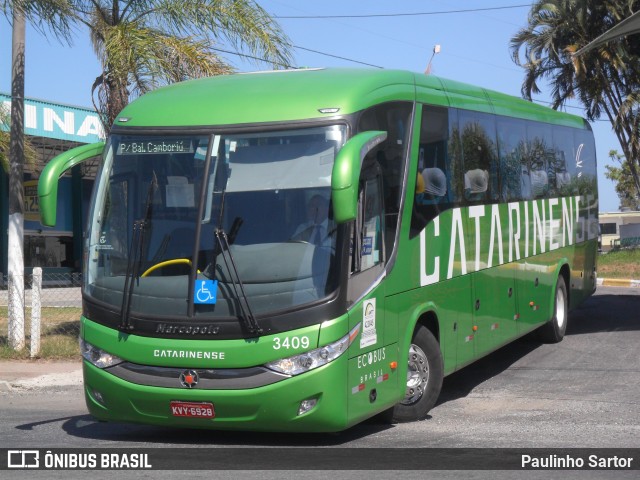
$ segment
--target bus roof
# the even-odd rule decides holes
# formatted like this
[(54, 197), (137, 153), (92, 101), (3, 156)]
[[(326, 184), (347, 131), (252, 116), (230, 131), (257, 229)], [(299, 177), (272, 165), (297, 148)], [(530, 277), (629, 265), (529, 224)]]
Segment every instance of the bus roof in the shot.
[(298, 120), (312, 120), (347, 115), (379, 103), (402, 100), (462, 108), (576, 127), (585, 128), (586, 122), (581, 118), (528, 102), (518, 98), (470, 85), (430, 75), (415, 74), (407, 71), (362, 69), (336, 69), (330, 68), (271, 71), (219, 76), (182, 82), (163, 87), (144, 95), (127, 106), (121, 113), (114, 125), (121, 127), (160, 127), (245, 125), (269, 122), (286, 122)]

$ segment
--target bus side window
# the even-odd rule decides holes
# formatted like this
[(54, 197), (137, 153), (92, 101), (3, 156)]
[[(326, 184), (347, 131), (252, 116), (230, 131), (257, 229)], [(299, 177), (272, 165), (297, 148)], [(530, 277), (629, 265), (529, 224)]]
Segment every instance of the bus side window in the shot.
[(576, 192), (576, 187), (577, 173), (575, 170), (575, 160), (576, 152), (574, 148), (573, 129), (566, 127), (558, 127), (553, 130), (554, 158), (555, 188), (557, 196), (566, 196)]
[(365, 184), (363, 194), (363, 221), (361, 235), (362, 241), (360, 270), (362, 271), (372, 267), (380, 263), (382, 259), (383, 248), (382, 235), (382, 221), (381, 198), (381, 191), (378, 177), (367, 181)]
[(434, 218), (442, 211), (451, 207), (452, 200), (454, 193), (451, 182), (451, 170), (448, 150), (449, 142), (449, 112), (447, 108), (425, 105), (422, 108), (417, 171), (415, 172), (416, 188), (411, 226), (411, 237), (416, 235)]
[(464, 190), (466, 200), (471, 203), (482, 202), (497, 200), (498, 196), (497, 179), (497, 155), (495, 117), (491, 115), (468, 111), (460, 111), (460, 127), (464, 173)]
[(498, 136), (500, 191), (500, 197), (502, 201), (515, 201), (529, 198), (529, 183), (528, 168), (525, 162), (527, 149), (525, 121), (518, 119), (499, 119), (497, 124)]
[(385, 217), (384, 222), (385, 226), (384, 235), (386, 244), (390, 247), (386, 250), (386, 255), (390, 255), (395, 240), (398, 221), (404, 171), (405, 160), (407, 156), (407, 149), (410, 142), (410, 123), (413, 106), (410, 102), (390, 102), (374, 106), (362, 112), (358, 121), (356, 131), (361, 132), (373, 130), (379, 130), (387, 132), (387, 139), (366, 157), (370, 161), (374, 159), (381, 170), (382, 180), (381, 195), (382, 207)]
[(365, 159), (360, 185), (358, 203), (358, 213), (355, 223), (352, 241), (352, 273), (362, 272), (380, 264), (384, 257), (384, 244), (383, 240), (384, 222), (384, 214), (382, 198), (382, 179), (381, 170), (376, 160), (370, 163)]
[(529, 176), (530, 195), (528, 198), (536, 199), (545, 197), (550, 193), (549, 184), (549, 177), (555, 178), (555, 174), (549, 170), (553, 164), (552, 159), (554, 155), (551, 126), (545, 124), (534, 122), (527, 122), (527, 142), (528, 144), (527, 165)]

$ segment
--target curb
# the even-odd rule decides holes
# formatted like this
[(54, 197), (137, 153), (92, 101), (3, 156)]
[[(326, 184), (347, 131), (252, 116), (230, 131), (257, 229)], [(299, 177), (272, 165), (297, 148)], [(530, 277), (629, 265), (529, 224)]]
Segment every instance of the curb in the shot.
[(0, 381), (0, 392), (6, 392), (30, 390), (51, 387), (76, 386), (82, 386), (83, 380), (81, 369), (76, 371), (67, 373), (61, 373), (47, 374), (32, 378), (22, 380), (10, 381)]
[(617, 279), (597, 278), (597, 286), (606, 286), (623, 287), (640, 288), (640, 280), (626, 279)]
[(0, 394), (8, 392), (32, 390), (41, 388), (67, 386), (82, 386), (82, 363), (75, 361), (50, 361), (2, 360), (0, 363)]

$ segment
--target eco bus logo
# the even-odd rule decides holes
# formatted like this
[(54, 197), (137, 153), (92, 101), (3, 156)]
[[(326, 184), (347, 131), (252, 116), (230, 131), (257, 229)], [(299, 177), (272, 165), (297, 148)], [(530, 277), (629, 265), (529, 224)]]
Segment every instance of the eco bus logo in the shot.
[(39, 450), (8, 450), (7, 455), (7, 467), (10, 468), (20, 469), (31, 468), (39, 468)]

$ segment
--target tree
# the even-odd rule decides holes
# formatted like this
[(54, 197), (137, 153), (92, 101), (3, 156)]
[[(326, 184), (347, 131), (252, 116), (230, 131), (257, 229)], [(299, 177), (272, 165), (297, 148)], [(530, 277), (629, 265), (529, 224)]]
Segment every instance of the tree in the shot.
[(7, 17), (10, 12), (13, 26), (12, 43), (12, 66), (9, 153), (8, 258), (9, 289), (8, 316), (8, 334), (10, 346), (16, 350), (21, 350), (25, 343), (24, 320), (24, 263), (23, 240), (23, 176), (25, 151), (24, 136), (24, 84), (25, 62), (25, 27), (27, 19), (38, 18), (35, 22), (36, 27), (47, 25), (59, 35), (65, 37), (68, 33), (67, 18), (63, 9), (66, 5), (66, 0), (18, 1), (4, 0), (1, 5), (2, 13)]
[(8, 297), (9, 330), (8, 334), (10, 346), (15, 350), (21, 350), (25, 344), (24, 311), (24, 264), (23, 241), (23, 177), (24, 155), (24, 81), (25, 25), (25, 15), (21, 5), (13, 5), (12, 59), (12, 69), (10, 145), (9, 165), (8, 246), (8, 266), (9, 282)]
[(71, 13), (69, 0), (0, 0), (0, 11), (9, 21), (13, 21), (13, 14), (15, 7), (19, 7), (26, 20), (39, 31), (44, 34), (48, 31), (54, 35), (57, 39), (62, 40), (69, 41), (71, 37)]
[[(10, 127), (11, 123), (10, 118), (10, 110), (2, 108), (0, 104), (0, 164), (5, 172), (5, 173), (9, 173)], [(34, 173), (36, 173), (38, 154), (36, 150), (26, 137), (24, 143), (24, 161), (25, 167)], [(5, 127), (7, 131), (3, 130)]]
[(248, 56), (262, 60), (276, 67), (288, 66), (290, 61), (289, 41), (275, 21), (258, 5), (252, 0), (69, 0), (76, 20), (87, 28), (102, 68), (92, 87), (93, 103), (100, 115), (107, 133), (117, 115), (132, 98), (162, 85), (192, 78), (230, 73), (234, 70), (229, 63), (219, 56), (220, 42), (225, 41), (235, 52), (246, 52)]
[(624, 155), (618, 153), (617, 150), (609, 150), (609, 157), (610, 159), (619, 163), (621, 167), (616, 167), (609, 165), (605, 165), (605, 176), (616, 183), (615, 189), (620, 201), (620, 210), (625, 209), (640, 210), (640, 198), (635, 189), (629, 167)]
[(538, 0), (533, 5), (529, 14), (527, 26), (519, 31), (511, 40), (511, 51), (514, 62), (526, 69), (522, 89), (523, 96), (531, 101), (532, 95), (540, 93), (539, 81), (547, 81), (551, 90), (553, 109), (559, 109), (570, 99), (576, 98), (584, 105), (588, 120), (596, 120), (604, 114), (611, 124), (621, 146), (632, 184), (640, 196), (640, 35), (630, 36), (608, 42), (580, 56), (572, 54), (640, 8), (640, 0)]

